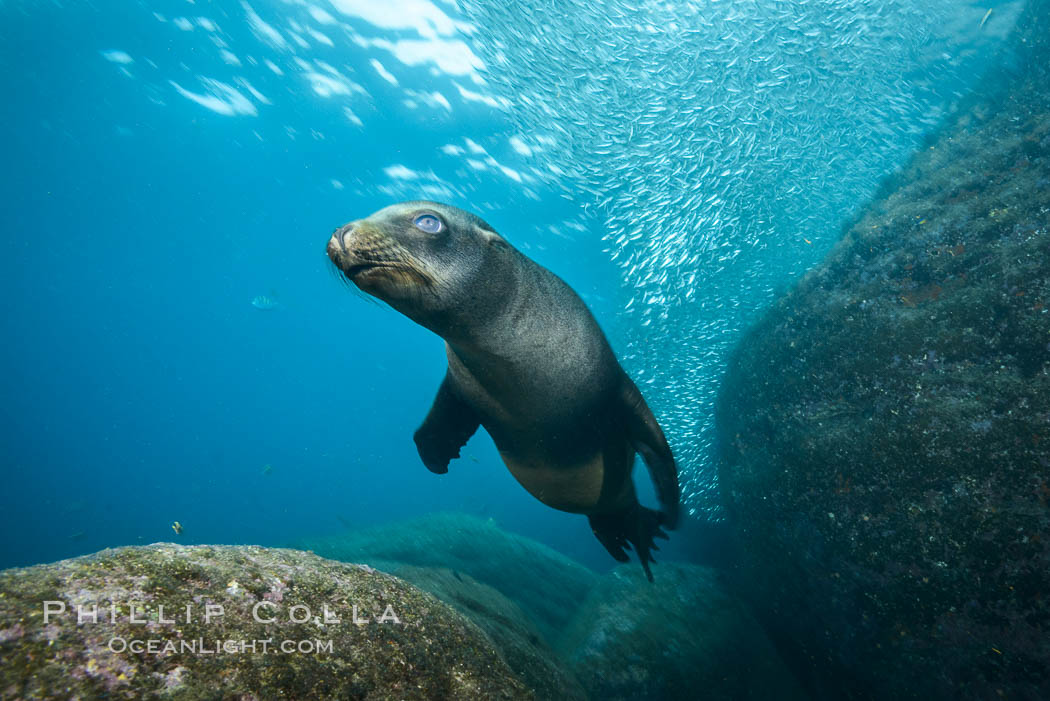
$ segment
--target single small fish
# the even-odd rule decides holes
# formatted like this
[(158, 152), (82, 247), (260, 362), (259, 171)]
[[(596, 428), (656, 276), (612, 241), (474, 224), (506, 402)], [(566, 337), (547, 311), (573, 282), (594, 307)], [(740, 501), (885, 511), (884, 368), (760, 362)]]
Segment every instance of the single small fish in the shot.
[(183, 527), (180, 522), (174, 521), (171, 526), (174, 531), (176, 535), (181, 535), (183, 531)]
[(280, 305), (277, 301), (270, 297), (265, 295), (259, 295), (252, 299), (251, 304), (256, 308), (265, 311), (275, 310), (279, 308)]
[(268, 476), (273, 472), (273, 468), (271, 464), (267, 464), (263, 466), (261, 473), (264, 476)]
[(979, 25), (979, 29), (982, 29), (985, 25), (993, 12), (993, 8), (989, 8), (983, 17)]

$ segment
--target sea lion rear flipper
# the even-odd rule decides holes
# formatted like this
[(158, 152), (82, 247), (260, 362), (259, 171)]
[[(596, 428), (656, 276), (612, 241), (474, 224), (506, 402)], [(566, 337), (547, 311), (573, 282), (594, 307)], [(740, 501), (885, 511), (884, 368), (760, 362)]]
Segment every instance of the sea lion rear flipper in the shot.
[(438, 474), (446, 473), (451, 459), (460, 457), (460, 449), (476, 431), (479, 425), (479, 419), (474, 409), (461, 398), (455, 389), (453, 381), (446, 375), (427, 417), (414, 434), (414, 441), (422, 461), (429, 470)]
[(622, 512), (590, 515), (589, 520), (593, 533), (616, 561), (625, 562), (630, 559), (625, 550), (633, 546), (648, 580), (653, 582), (653, 576), (649, 564), (655, 562), (650, 553), (659, 549), (654, 542), (655, 538), (668, 539), (661, 527), (665, 522), (665, 514), (642, 506), (636, 502)]
[(631, 380), (625, 377), (624, 381), (623, 398), (626, 405), (626, 421), (629, 437), (634, 447), (646, 463), (664, 514), (663, 526), (673, 531), (677, 524), (680, 494), (676, 464), (672, 452), (663, 432), (640, 392)]

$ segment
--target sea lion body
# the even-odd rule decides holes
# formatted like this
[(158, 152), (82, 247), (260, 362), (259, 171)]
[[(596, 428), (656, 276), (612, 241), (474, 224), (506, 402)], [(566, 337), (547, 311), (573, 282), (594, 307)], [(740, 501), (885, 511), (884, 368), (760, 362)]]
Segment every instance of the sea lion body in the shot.
[[(441, 474), (480, 424), (488, 431), (512, 475), (536, 498), (555, 509), (588, 515), (596, 536), (617, 560), (626, 560), (625, 547), (633, 543), (647, 572), (653, 537), (665, 537), (659, 526), (675, 527), (679, 496), (676, 466), (666, 439), (633, 382), (622, 369), (595, 318), (577, 294), (560, 278), (514, 249), (482, 220), (461, 210), (431, 202), (408, 202), (387, 208), (336, 230), (328, 244), (328, 256), (358, 288), (379, 298), (445, 339), (449, 368), (431, 410), (414, 436), (422, 461), (432, 471)], [(661, 502), (662, 513), (638, 505), (631, 476), (636, 451), (647, 461)]]
[(565, 283), (528, 259), (523, 259), (523, 279), (518, 279), (507, 317), (514, 319), (478, 347), (446, 344), (450, 382), (479, 415), (479, 423), (489, 432), (512, 474), (533, 496), (553, 508), (587, 515), (621, 497), (634, 452), (622, 434), (612, 442), (607, 430), (614, 423), (609, 410), (618, 403), (617, 389), (627, 379), (590, 311)]

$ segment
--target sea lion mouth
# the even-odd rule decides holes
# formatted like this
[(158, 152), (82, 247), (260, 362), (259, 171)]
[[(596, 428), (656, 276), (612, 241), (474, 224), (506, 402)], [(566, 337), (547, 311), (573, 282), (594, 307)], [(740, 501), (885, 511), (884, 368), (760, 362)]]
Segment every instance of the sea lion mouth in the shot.
[(415, 271), (412, 269), (403, 265), (384, 262), (363, 262), (350, 265), (343, 269), (343, 271), (347, 278), (355, 282), (362, 277), (366, 277), (373, 273), (399, 274), (403, 277), (410, 277), (414, 276)]
[(344, 273), (351, 278), (359, 274), (379, 268), (394, 268), (395, 266), (382, 263), (361, 263), (351, 265), (344, 269)]
[(410, 289), (429, 288), (431, 279), (414, 259), (388, 238), (371, 231), (362, 231), (360, 227), (345, 227), (335, 231), (329, 241), (326, 252), (329, 258), (345, 279), (372, 295), (392, 293), (396, 289), (401, 289), (401, 294)]
[(429, 287), (429, 278), (413, 266), (398, 262), (371, 262), (355, 262), (341, 269), (345, 277), (356, 285), (369, 291), (380, 280), (385, 280), (404, 289), (419, 289)]
[(361, 274), (380, 268), (395, 268), (396, 266), (385, 261), (367, 260), (362, 260), (359, 253), (348, 248), (345, 239), (341, 232), (337, 232), (331, 238), (327, 247), (327, 254), (332, 263), (343, 272), (347, 278), (352, 279)]

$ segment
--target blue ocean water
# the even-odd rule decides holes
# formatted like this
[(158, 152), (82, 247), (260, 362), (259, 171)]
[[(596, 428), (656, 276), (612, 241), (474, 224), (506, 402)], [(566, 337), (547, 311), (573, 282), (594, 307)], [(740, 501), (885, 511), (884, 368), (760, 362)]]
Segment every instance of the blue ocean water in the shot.
[(419, 462), (411, 438), (445, 371), (441, 340), (338, 283), (323, 252), (331, 229), (401, 199), (433, 198), (480, 214), (525, 253), (564, 277), (588, 302), (667, 430), (681, 463), (686, 504), (699, 520), (718, 520), (710, 458), (712, 401), (726, 354), (746, 321), (830, 248), (842, 223), (913, 150), (986, 66), (1016, 15), (1017, 3), (971, 5), (943, 0), (563, 4), (428, 0), (300, 2), (15, 2), (0, 3), (0, 79), (3, 85), (0, 291), (6, 303), (0, 344), (4, 489), (0, 490), (0, 567), (48, 561), (113, 546), (173, 539), (172, 521), (185, 527), (179, 542), (287, 544), (297, 538), (434, 511), (478, 513), (602, 568), (609, 559), (580, 518), (543, 508), (512, 480), (485, 435), (476, 436), (446, 476), (431, 476)]

